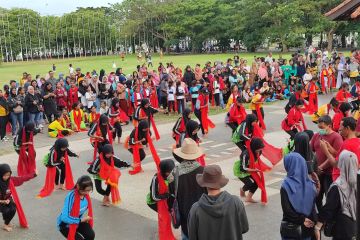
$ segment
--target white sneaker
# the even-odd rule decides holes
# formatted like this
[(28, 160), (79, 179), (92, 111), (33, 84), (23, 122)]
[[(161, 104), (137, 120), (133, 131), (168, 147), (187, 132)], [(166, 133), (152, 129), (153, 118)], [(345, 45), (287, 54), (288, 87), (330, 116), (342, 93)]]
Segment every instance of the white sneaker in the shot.
[(45, 127), (41, 124), (39, 124), (38, 127), (39, 129), (43, 129)]
[(6, 136), (5, 135), (4, 140), (11, 140)]

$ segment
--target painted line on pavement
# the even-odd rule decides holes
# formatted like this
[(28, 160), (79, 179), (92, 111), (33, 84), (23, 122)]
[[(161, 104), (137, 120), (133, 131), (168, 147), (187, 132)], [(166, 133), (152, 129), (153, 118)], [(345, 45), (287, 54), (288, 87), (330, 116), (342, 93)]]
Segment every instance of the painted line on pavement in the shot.
[(229, 143), (221, 143), (219, 144), (218, 144), (210, 146), (212, 148), (214, 148), (226, 145)]
[(216, 154), (212, 154), (208, 156), (210, 156), (216, 158), (218, 158), (222, 156)]
[(240, 148), (236, 147), (229, 147), (231, 148), (228, 148), (225, 150), (232, 151)]
[(202, 142), (198, 145), (202, 145), (214, 142), (215, 141), (210, 140), (208, 141)]
[(170, 150), (164, 149), (158, 149), (158, 151), (163, 152), (168, 152)]
[(276, 171), (278, 172), (271, 172), (274, 174), (282, 176), (286, 176), (288, 174), (284, 172), (280, 172)]
[(221, 154), (228, 155), (232, 155), (232, 153), (226, 152), (220, 152)]

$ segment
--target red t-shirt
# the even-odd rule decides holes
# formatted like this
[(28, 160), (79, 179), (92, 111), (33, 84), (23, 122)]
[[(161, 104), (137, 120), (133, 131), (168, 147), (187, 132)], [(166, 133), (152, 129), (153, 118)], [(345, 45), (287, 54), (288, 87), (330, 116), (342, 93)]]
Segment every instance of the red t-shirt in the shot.
[[(320, 140), (324, 140), (328, 142), (335, 150), (339, 151), (341, 147), (343, 144), (343, 140), (341, 135), (336, 132), (332, 132), (331, 134), (323, 135), (316, 133), (313, 137), (310, 144), (311, 144), (311, 149), (315, 152), (319, 166), (325, 162), (327, 158), (326, 156), (321, 149), (320, 144)], [(330, 174), (332, 173), (332, 167), (328, 168), (323, 170), (327, 173)]]
[[(347, 150), (352, 152), (356, 154), (358, 159), (358, 165), (360, 165), (360, 139), (358, 138), (352, 138), (344, 141), (342, 146), (337, 155), (336, 160), (338, 161), (339, 156), (340, 154), (343, 150)], [(340, 169), (337, 167), (333, 167), (333, 174), (332, 172), (333, 181), (335, 181), (340, 175)]]

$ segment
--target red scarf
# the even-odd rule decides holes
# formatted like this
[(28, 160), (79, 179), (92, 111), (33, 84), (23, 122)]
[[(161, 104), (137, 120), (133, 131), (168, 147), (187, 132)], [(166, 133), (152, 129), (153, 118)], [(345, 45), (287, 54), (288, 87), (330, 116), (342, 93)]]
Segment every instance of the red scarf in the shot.
[(129, 118), (124, 111), (121, 110), (121, 108), (118, 108), (116, 111), (113, 105), (111, 108), (111, 113), (113, 114), (117, 112), (118, 112), (120, 113), (116, 116), (112, 117), (110, 117), (110, 123), (113, 127), (114, 125), (117, 121), (123, 122), (125, 122), (129, 121)]
[(215, 126), (215, 125), (208, 117), (208, 107), (201, 108), (201, 107), (207, 105), (209, 96), (199, 95), (200, 106), (201, 118), (201, 123), (204, 129), (205, 133), (208, 133), (209, 128), (214, 128)]
[[(265, 182), (264, 175), (262, 171), (258, 172), (250, 172), (250, 173), (252, 177), (255, 181), (261, 191), (261, 202), (263, 203), (267, 203), (267, 195), (265, 186)], [(255, 158), (250, 147), (250, 141), (246, 141), (246, 145), (249, 155), (250, 159), (249, 164), (249, 168), (256, 168), (261, 170), (261, 163), (260, 158), (256, 164), (255, 162)]]
[(157, 94), (156, 88), (154, 87), (151, 92), (150, 99), (151, 106), (155, 108), (159, 108), (159, 106)]
[[(18, 160), (18, 164), (17, 168), (18, 176), (22, 176), (34, 173), (36, 168), (35, 153), (33, 138), (33, 132), (30, 132), (29, 142), (32, 142), (32, 144), (24, 145), (24, 143), (28, 141), (26, 139), (26, 135), (25, 126), (22, 130), (22, 144), (20, 148), (20, 151)], [(28, 149), (28, 154), (26, 153), (26, 149)]]
[(114, 167), (114, 160), (111, 156), (110, 165), (106, 162), (104, 158), (102, 153), (100, 153), (100, 169), (99, 176), (106, 181), (104, 182), (111, 187), (111, 194), (112, 202), (113, 204), (117, 204), (121, 202), (120, 194), (118, 189), (119, 183), (119, 179), (121, 175), (120, 171)]
[(24, 228), (28, 228), (29, 226), (27, 222), (26, 216), (25, 215), (19, 198), (14, 184), (11, 178), (10, 177), (9, 184), (9, 190), (11, 191), (12, 197), (16, 206), (16, 208), (20, 224), (20, 226)]
[(266, 130), (266, 126), (263, 119), (260, 108), (259, 104), (255, 104), (257, 116), (261, 127), (263, 130)]
[[(161, 139), (160, 138), (160, 136), (156, 125), (152, 114), (150, 112), (150, 114), (148, 117), (147, 115), (143, 108), (140, 107), (139, 116), (139, 118), (149, 117), (150, 122), (151, 126), (153, 129), (156, 139), (157, 140)], [(136, 128), (138, 124), (138, 121), (134, 120), (133, 123)]]
[(329, 75), (327, 70), (325, 68), (321, 73), (321, 88), (322, 92), (325, 92), (326, 91), (325, 86), (325, 77), (327, 77), (328, 79), (327, 86), (330, 87), (329, 85)]
[(97, 123), (100, 117), (100, 114), (99, 113), (95, 113), (91, 112), (90, 114), (91, 122), (93, 123)]
[(72, 86), (69, 90), (68, 103), (69, 103), (68, 110), (71, 110), (73, 104), (78, 102), (78, 88), (76, 87), (72, 88)]
[[(80, 200), (81, 202), (80, 196), (77, 190), (75, 188), (74, 193), (74, 202), (71, 211), (70, 216), (71, 216), (75, 218), (79, 218), (80, 210)], [(88, 203), (88, 216), (92, 218), (91, 219), (89, 222), (90, 226), (93, 227), (93, 212), (91, 199), (89, 195), (87, 194), (85, 197)], [(70, 224), (69, 227), (69, 231), (67, 239), (70, 240), (75, 240), (75, 237), (78, 226), (78, 224)]]
[[(136, 92), (134, 92), (134, 103), (135, 109), (140, 103), (137, 101), (140, 100), (141, 100), (141, 94)], [(138, 93), (140, 97), (138, 100), (138, 95)]]
[(318, 106), (317, 91), (315, 83), (311, 82), (310, 82), (307, 90), (309, 97), (309, 101), (308, 110), (309, 114), (313, 114), (318, 110)]
[[(182, 133), (186, 131), (185, 122), (183, 116), (180, 121), (180, 124), (177, 130), (178, 130), (178, 132)], [(175, 133), (175, 131), (173, 137), (175, 138), (176, 144), (177, 145), (179, 144), (180, 139), (180, 135)], [(176, 147), (176, 146), (174, 147), (175, 149)]]
[(80, 127), (81, 127), (82, 118), (81, 114), (82, 115), (80, 110), (73, 109), (73, 116), (74, 122), (76, 126), (78, 131), (82, 130), (81, 129)]
[[(174, 240), (176, 239), (173, 234), (171, 224), (171, 220), (170, 215), (168, 209), (167, 199), (164, 199), (157, 202), (158, 218), (158, 228), (159, 240)], [(149, 146), (151, 152), (155, 163), (157, 168), (157, 175), (159, 187), (159, 194), (164, 194), (168, 192), (168, 187), (167, 187), (163, 178), (159, 167), (160, 161), (160, 159), (153, 144), (152, 140), (149, 134), (147, 134), (147, 139)]]
[[(54, 189), (56, 173), (56, 167), (47, 167), (47, 171), (46, 176), (45, 183), (43, 187), (37, 197), (39, 198), (43, 198), (47, 196), (51, 195)], [(64, 160), (65, 168), (65, 186), (67, 190), (69, 190), (73, 189), (74, 185), (73, 177), (71, 168), (67, 152), (66, 150), (64, 156), (65, 162)], [(54, 156), (55, 162), (57, 159), (57, 153), (55, 149)]]
[[(257, 137), (262, 139), (263, 142), (265, 147), (264, 148), (262, 151), (262, 155), (266, 158), (274, 165), (275, 165), (281, 161), (283, 157), (283, 152), (281, 148), (277, 148), (270, 144), (263, 138), (265, 136), (264, 135), (261, 129), (258, 125), (259, 124), (255, 124), (253, 127), (253, 137)], [(262, 170), (269, 170), (273, 167), (272, 166), (268, 166), (268, 168)]]
[[(141, 163), (140, 158), (140, 154), (139, 152), (141, 143), (136, 143), (132, 146), (133, 154), (133, 161), (134, 169), (129, 171), (129, 174), (132, 175), (136, 174), (142, 171)], [(135, 128), (135, 132), (134, 141), (137, 142), (138, 140), (138, 127)]]

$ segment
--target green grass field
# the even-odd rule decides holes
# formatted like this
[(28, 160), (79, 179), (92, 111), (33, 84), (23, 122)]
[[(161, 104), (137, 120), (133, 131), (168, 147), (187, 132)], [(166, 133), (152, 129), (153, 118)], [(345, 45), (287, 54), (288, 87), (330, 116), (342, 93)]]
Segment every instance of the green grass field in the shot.
[[(137, 65), (142, 64), (142, 62), (138, 62), (135, 55), (127, 55), (123, 62), (119, 56), (108, 56), (88, 57), (65, 59), (39, 60), (35, 61), (7, 63), (2, 63), (0, 66), (0, 86), (7, 84), (13, 79), (19, 81), (23, 72), (32, 73), (33, 80), (37, 74), (44, 76), (48, 71), (52, 69), (52, 64), (56, 64), (56, 76), (60, 73), (68, 74), (68, 66), (71, 62), (74, 68), (79, 67), (81, 68), (83, 73), (90, 72), (95, 69), (99, 73), (100, 69), (104, 69), (108, 73), (116, 70), (112, 68), (113, 66), (113, 62), (115, 62), (117, 67), (122, 67), (125, 74), (130, 74), (135, 70)], [(159, 62), (165, 63), (172, 62), (177, 66), (183, 69), (187, 64), (193, 67), (198, 63), (203, 66), (207, 61), (224, 61), (234, 56), (233, 52), (228, 54), (212, 54), (190, 55), (165, 55), (161, 60), (158, 55), (153, 55), (153, 61), (154, 69), (157, 69)], [(266, 53), (239, 53), (240, 58), (248, 59), (248, 64), (250, 64), (255, 56), (266, 56)], [(290, 54), (284, 54), (283, 58), (289, 58)], [(279, 54), (274, 54), (274, 58), (278, 58)]]

